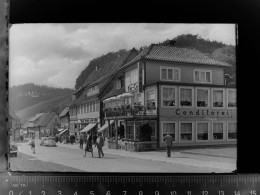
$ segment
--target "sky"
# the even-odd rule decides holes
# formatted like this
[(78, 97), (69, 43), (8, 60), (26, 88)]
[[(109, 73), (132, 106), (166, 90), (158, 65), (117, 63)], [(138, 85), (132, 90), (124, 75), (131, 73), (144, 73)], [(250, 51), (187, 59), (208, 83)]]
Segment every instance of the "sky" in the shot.
[(105, 23), (91, 23), (89, 24), (15, 24), (11, 26), (9, 34), (9, 86), (28, 83), (33, 83), (41, 85), (45, 85), (54, 87), (69, 88), (74, 88), (76, 79), (84, 68), (88, 66), (89, 62), (93, 59), (109, 52), (125, 49), (129, 50), (134, 47), (138, 49), (142, 46), (147, 46), (153, 43), (157, 43), (165, 40), (174, 38), (179, 35), (184, 34), (197, 34), (204, 39), (215, 40), (227, 44), (235, 45), (235, 24), (178, 24), (148, 23), (150, 24), (142, 23)]

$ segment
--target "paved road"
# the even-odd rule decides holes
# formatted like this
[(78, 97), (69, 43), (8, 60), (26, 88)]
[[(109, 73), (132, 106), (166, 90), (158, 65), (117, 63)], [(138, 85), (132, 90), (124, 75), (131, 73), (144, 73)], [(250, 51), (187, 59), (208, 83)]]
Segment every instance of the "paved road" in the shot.
[(217, 169), (212, 168), (208, 168), (194, 167), (185, 165), (177, 164), (173, 164), (162, 162), (158, 162), (150, 160), (147, 160), (130, 157), (125, 157), (117, 155), (111, 154), (105, 154), (105, 158), (97, 158), (97, 152), (95, 147), (94, 150), (94, 158), (92, 158), (90, 153), (87, 154), (87, 157), (83, 157), (84, 153), (82, 150), (77, 150), (69, 148), (63, 147), (54, 147), (36, 146), (36, 154), (32, 154), (30, 147), (25, 143), (19, 143), (18, 146), (19, 154), (18, 152), (18, 157), (14, 157), (10, 159), (10, 167), (12, 171), (60, 171), (69, 172), (73, 171), (92, 172), (150, 172), (171, 173), (182, 172), (180, 173), (189, 172), (199, 172), (203, 173), (216, 172), (222, 171)]

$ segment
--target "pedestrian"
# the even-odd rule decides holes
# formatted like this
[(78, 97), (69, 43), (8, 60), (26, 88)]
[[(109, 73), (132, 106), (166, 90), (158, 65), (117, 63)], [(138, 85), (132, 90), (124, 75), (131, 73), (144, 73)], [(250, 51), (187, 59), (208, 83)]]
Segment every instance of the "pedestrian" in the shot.
[(35, 153), (35, 135), (32, 136), (31, 144), (31, 148), (33, 152), (34, 155)]
[(83, 145), (84, 137), (83, 133), (80, 133), (80, 149), (83, 149)]
[(95, 133), (93, 137), (93, 145), (97, 144), (96, 143), (96, 141), (98, 137), (96, 133)]
[(70, 141), (69, 138), (69, 136), (67, 135), (65, 140), (65, 144), (68, 145)]
[(98, 151), (99, 158), (101, 158), (101, 154), (103, 158), (104, 156), (104, 154), (102, 148), (104, 145), (104, 138), (102, 134), (100, 133), (98, 133), (97, 139), (95, 145), (97, 147)]
[(86, 157), (86, 153), (89, 152), (91, 152), (92, 156), (93, 157), (94, 157), (93, 154), (92, 139), (92, 137), (89, 131), (87, 133), (86, 144), (85, 151), (85, 155), (82, 157)]
[(164, 142), (166, 142), (166, 145), (167, 157), (171, 157), (171, 150), (173, 138), (172, 137), (170, 134), (170, 132), (167, 132), (167, 134), (163, 139)]

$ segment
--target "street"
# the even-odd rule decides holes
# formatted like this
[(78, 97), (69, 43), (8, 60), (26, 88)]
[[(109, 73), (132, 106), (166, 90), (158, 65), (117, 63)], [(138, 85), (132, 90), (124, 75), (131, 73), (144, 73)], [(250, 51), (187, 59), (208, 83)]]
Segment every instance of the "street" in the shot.
[[(87, 153), (87, 157), (83, 157), (84, 151), (78, 148), (72, 148), (68, 146), (47, 147), (36, 144), (36, 154), (33, 154), (30, 147), (27, 143), (18, 143), (18, 156), (10, 158), (10, 171), (40, 171), (75, 172), (145, 172), (174, 173), (178, 172), (181, 173), (188, 172), (195, 173), (225, 172), (225, 169), (207, 167), (199, 166), (191, 166), (184, 161), (191, 160), (188, 155), (176, 157), (173, 159), (177, 162), (184, 162), (183, 164), (179, 163), (172, 163), (162, 162), (154, 160), (134, 158), (135, 152), (130, 152), (128, 156), (116, 155), (117, 150), (112, 154), (107, 154), (108, 150), (104, 150), (105, 155), (104, 158), (98, 158), (97, 149), (94, 147), (94, 158), (92, 158), (90, 153)], [(196, 155), (198, 159), (200, 157)]]

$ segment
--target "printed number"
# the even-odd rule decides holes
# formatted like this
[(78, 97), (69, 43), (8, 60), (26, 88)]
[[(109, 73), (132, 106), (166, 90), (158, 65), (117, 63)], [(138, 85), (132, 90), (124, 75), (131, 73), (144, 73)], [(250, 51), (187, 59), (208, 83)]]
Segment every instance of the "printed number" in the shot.
[(234, 191), (234, 194), (236, 195), (240, 195), (240, 191)]
[(90, 195), (94, 195), (94, 191), (90, 191)]
[(249, 192), (251, 193), (249, 194), (253, 195), (256, 195), (256, 191), (254, 190)]
[(13, 191), (11, 191), (13, 190), (9, 191), (9, 195), (13, 195)]
[(111, 192), (109, 191), (107, 191), (106, 195), (111, 195)]
[(60, 191), (57, 192), (59, 193), (57, 194), (62, 195), (62, 192)]
[(208, 195), (208, 191), (202, 191), (202, 194), (204, 195)]
[(45, 195), (45, 191), (41, 191), (41, 194), (44, 195)]
[(143, 191), (139, 191), (139, 195), (143, 195)]
[(172, 191), (171, 190), (170, 195), (177, 195), (177, 192), (176, 191)]
[(190, 195), (191, 195), (191, 191), (187, 191), (187, 194)]
[(224, 191), (219, 191), (219, 195), (224, 195)]
[(123, 191), (124, 195), (128, 194), (127, 193), (127, 191)]
[(159, 191), (155, 191), (155, 195), (159, 195), (160, 194)]

